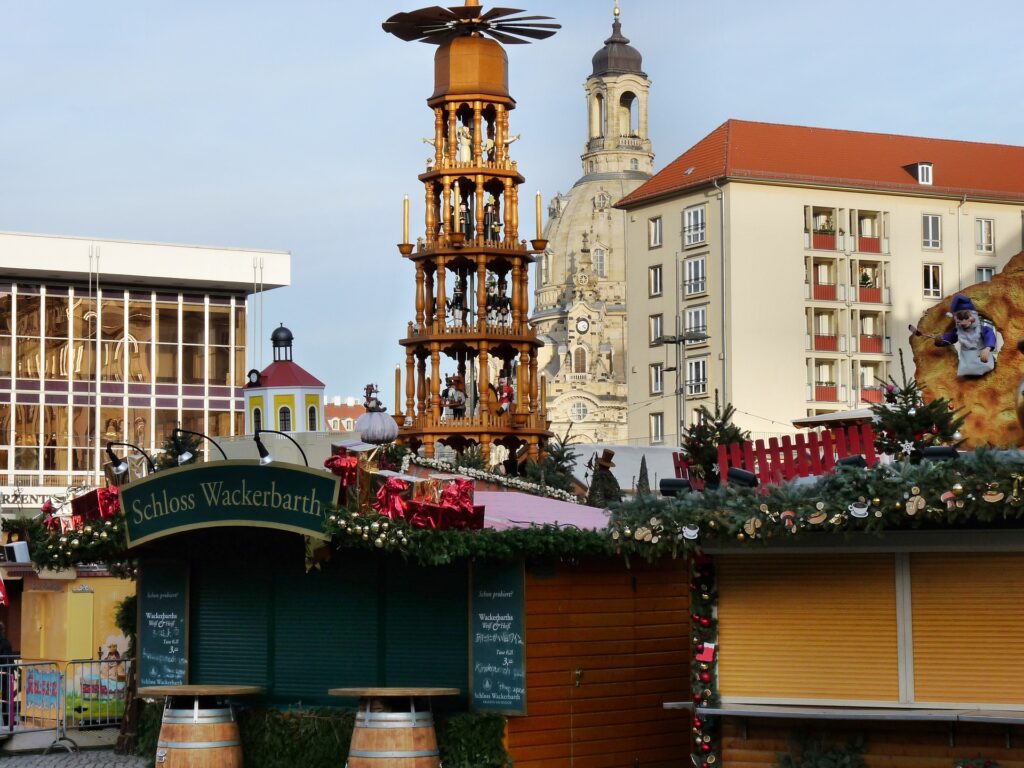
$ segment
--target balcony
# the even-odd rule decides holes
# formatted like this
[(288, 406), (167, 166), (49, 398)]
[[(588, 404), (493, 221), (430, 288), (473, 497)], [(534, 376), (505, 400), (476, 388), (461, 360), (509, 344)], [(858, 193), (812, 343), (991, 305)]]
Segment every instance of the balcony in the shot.
[(881, 387), (864, 387), (860, 389), (859, 398), (861, 402), (874, 404), (883, 402), (883, 391)]
[(860, 302), (873, 303), (882, 303), (883, 293), (881, 287), (859, 286), (858, 289), (858, 299)]
[(811, 239), (811, 248), (818, 250), (836, 250), (836, 236), (834, 233), (820, 232), (813, 232)]
[(861, 334), (859, 337), (859, 345), (858, 350), (863, 353), (883, 354), (883, 338), (881, 335), (867, 334)]
[(873, 237), (861, 236), (857, 238), (857, 249), (859, 252), (870, 253), (881, 253), (881, 237)]
[(831, 335), (815, 334), (813, 337), (813, 349), (816, 351), (821, 351), (836, 352), (840, 351), (839, 335)]
[(840, 390), (842, 389), (833, 382), (815, 382), (814, 385), (808, 387), (811, 399), (822, 402), (840, 402)]
[(837, 301), (837, 287), (835, 283), (827, 283), (815, 282), (813, 286), (812, 298), (816, 300)]

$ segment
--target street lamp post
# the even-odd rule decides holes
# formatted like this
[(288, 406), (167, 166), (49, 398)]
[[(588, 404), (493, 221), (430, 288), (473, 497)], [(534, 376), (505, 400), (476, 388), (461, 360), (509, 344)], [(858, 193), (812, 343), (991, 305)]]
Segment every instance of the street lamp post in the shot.
[(677, 444), (682, 445), (682, 441), (685, 418), (685, 407), (686, 403), (685, 394), (685, 345), (689, 342), (700, 342), (707, 341), (710, 337), (702, 331), (679, 331), (680, 318), (677, 314), (676, 335), (658, 337), (655, 345), (674, 344), (676, 351), (676, 383), (675, 394), (677, 437)]

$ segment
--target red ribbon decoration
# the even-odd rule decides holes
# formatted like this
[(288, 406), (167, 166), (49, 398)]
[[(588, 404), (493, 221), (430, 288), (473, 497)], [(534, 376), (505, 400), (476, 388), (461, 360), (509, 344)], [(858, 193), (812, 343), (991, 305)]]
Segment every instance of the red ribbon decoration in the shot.
[(404, 519), (408, 503), (403, 495), (410, 487), (409, 483), (399, 477), (389, 477), (378, 491), (372, 508), (391, 519)]
[(112, 518), (117, 515), (121, 508), (118, 489), (115, 487), (107, 487), (97, 489), (97, 496), (99, 512), (100, 517), (105, 520)]
[(471, 514), (473, 510), (473, 493), (474, 485), (473, 481), (464, 478), (460, 478), (452, 481), (443, 488), (439, 501), (442, 506), (455, 509), (465, 514)]
[(329, 469), (333, 474), (340, 477), (342, 485), (347, 486), (356, 484), (357, 478), (358, 457), (348, 456), (346, 449), (340, 449), (338, 454), (331, 456), (325, 460), (324, 464), (325, 468)]

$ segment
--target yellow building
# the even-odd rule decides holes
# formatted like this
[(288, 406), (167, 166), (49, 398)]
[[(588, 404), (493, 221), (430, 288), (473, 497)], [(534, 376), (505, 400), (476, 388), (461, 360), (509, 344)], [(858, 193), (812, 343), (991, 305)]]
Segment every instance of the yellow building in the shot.
[(787, 432), (793, 418), (866, 406), (880, 400), (879, 380), (899, 375), (898, 351), (902, 349), (913, 374), (907, 329), (931, 306), (961, 288), (990, 279), (1022, 248), (1022, 204), (1024, 200), (1024, 148), (729, 120), (617, 204), (626, 210), (629, 442), (673, 445), (679, 441), (679, 422), (692, 423), (694, 411), (718, 393), (737, 407), (737, 424), (757, 434)]
[(244, 391), (247, 432), (251, 434), (260, 429), (269, 429), (284, 432), (315, 432), (324, 430), (323, 403), (325, 385), (294, 362), (292, 356), (293, 333), (282, 325), (271, 334), (274, 357), (274, 361), (261, 372), (254, 369), (248, 373), (248, 380)]

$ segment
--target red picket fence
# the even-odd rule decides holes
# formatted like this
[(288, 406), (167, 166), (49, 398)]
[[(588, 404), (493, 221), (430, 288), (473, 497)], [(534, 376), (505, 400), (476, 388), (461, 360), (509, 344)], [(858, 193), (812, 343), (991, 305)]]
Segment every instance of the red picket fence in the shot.
[[(870, 424), (861, 424), (819, 433), (798, 434), (794, 437), (770, 438), (767, 442), (763, 440), (718, 446), (720, 482), (724, 485), (728, 482), (728, 469), (734, 467), (754, 473), (762, 486), (784, 482), (795, 478), (820, 475), (832, 470), (840, 459), (862, 454), (868, 466), (873, 466), (877, 460), (874, 445), (874, 434)], [(673, 464), (677, 478), (687, 477), (687, 465), (681, 453), (673, 453)], [(695, 490), (702, 490), (704, 484), (696, 478), (689, 478)]]

